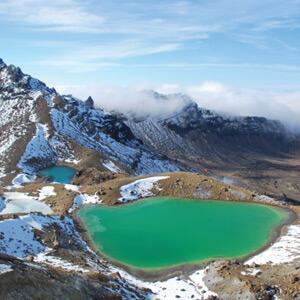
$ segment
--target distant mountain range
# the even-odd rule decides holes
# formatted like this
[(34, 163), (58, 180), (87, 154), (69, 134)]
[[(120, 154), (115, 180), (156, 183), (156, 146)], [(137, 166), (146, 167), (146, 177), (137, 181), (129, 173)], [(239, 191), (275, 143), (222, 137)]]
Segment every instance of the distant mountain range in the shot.
[[(33, 174), (37, 170), (59, 162), (72, 164), (81, 162), (89, 165), (96, 164), (105, 169), (103, 161), (111, 160), (126, 172), (140, 174), (162, 173), (170, 171), (189, 170), (206, 173), (234, 166), (248, 165), (263, 157), (279, 157), (297, 149), (297, 137), (283, 126), (280, 122), (259, 117), (227, 117), (202, 108), (184, 95), (175, 95), (185, 98), (186, 106), (175, 114), (162, 117), (151, 116), (140, 118), (134, 114), (125, 116), (95, 108), (91, 96), (85, 102), (75, 98), (71, 95), (61, 95), (52, 88), (48, 88), (44, 83), (25, 74), (17, 66), (8, 66), (0, 59), (0, 113), (1, 117), (0, 156), (1, 162), (0, 173), (2, 184), (8, 184), (19, 173)], [(167, 102), (172, 95), (161, 95), (152, 91), (153, 96)]]

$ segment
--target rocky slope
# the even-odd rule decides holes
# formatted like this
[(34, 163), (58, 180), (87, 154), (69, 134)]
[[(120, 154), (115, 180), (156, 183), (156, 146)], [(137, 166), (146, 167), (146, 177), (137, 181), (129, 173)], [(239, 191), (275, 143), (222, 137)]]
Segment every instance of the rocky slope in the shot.
[[(119, 284), (112, 282), (112, 278), (98, 272), (84, 274), (77, 272), (72, 273), (45, 266), (42, 267), (38, 264), (30, 262), (25, 262), (9, 256), (0, 255), (0, 268), (7, 270), (1, 274), (0, 287), (0, 295), (1, 299), (9, 300), (22, 299), (63, 299), (61, 300), (71, 299), (75, 300), (88, 299), (90, 300), (95, 299), (111, 300), (122, 299), (122, 293), (118, 293), (116, 287)], [(144, 298), (143, 292), (135, 292), (124, 296), (140, 299)]]
[[(157, 118), (126, 118), (95, 108), (92, 98), (82, 101), (69, 95), (63, 96), (36, 79), (24, 74), (16, 66), (8, 66), (0, 59), (0, 182), (0, 276), (0, 299), (189, 299), (278, 299), (300, 299), (299, 267), (300, 231), (299, 219), (285, 231), (272, 247), (252, 258), (249, 262), (219, 262), (211, 264), (206, 268), (195, 266), (169, 274), (154, 274), (139, 279), (108, 262), (90, 248), (83, 230), (76, 218), (76, 209), (87, 204), (121, 205), (126, 202), (149, 196), (169, 196), (232, 201), (247, 201), (287, 207), (300, 216), (299, 204), (288, 200), (289, 194), (280, 201), (253, 192), (254, 188), (250, 191), (199, 174), (173, 171), (191, 169), (215, 175), (229, 175), (239, 179), (247, 179), (253, 187), (260, 187), (263, 194), (267, 191), (294, 191), (295, 199), (299, 189), (300, 162), (291, 153), (297, 149), (297, 137), (285, 130), (280, 123), (262, 118), (228, 118), (200, 108), (189, 100), (183, 110), (174, 115)], [(36, 178), (37, 170), (55, 164), (71, 165), (79, 170), (74, 178), (74, 185), (44, 182), (43, 178)], [(129, 175), (163, 173), (163, 174), (134, 177)], [(168, 101), (168, 96), (156, 95), (163, 101)], [(272, 190), (267, 183), (270, 176)]]
[(259, 117), (234, 117), (224, 116), (208, 110), (200, 108), (191, 99), (184, 108), (175, 115), (160, 117), (147, 117), (140, 119), (130, 116), (126, 118), (126, 123), (138, 139), (142, 140), (145, 146), (163, 154), (168, 158), (181, 164), (207, 174), (221, 178), (228, 177), (234, 178), (235, 183), (276, 197), (286, 197), (296, 200), (300, 197), (299, 190), (299, 184), (300, 166), (298, 162), (299, 142), (299, 137), (285, 128), (280, 122)]
[[(183, 98), (184, 108), (175, 114), (157, 117), (123, 116), (94, 108), (92, 97), (83, 102), (69, 95), (63, 96), (36, 79), (22, 73), (20, 69), (14, 66), (8, 66), (0, 59), (0, 126), (1, 130), (0, 143), (0, 184), (9, 185), (19, 173), (27, 173), (27, 180), (34, 178), (34, 171), (56, 163), (71, 164), (79, 169), (95, 166), (103, 171), (108, 170), (107, 165), (112, 164), (127, 173), (146, 174), (185, 170), (196, 170), (212, 176), (233, 177), (242, 185), (273, 196), (290, 198), (296, 200), (298, 196), (300, 165), (296, 162), (300, 146), (299, 139), (279, 122), (256, 117), (226, 117), (199, 107), (188, 97), (181, 95), (175, 95)], [(152, 93), (161, 101), (169, 101), (169, 96)]]
[[(300, 228), (299, 220), (288, 228), (272, 247), (252, 258), (249, 262), (225, 261), (203, 265), (190, 265), (172, 270), (142, 274), (130, 270), (130, 274), (108, 262), (90, 248), (85, 241), (86, 235), (79, 223), (73, 220), (77, 213), (73, 211), (86, 203), (114, 205), (150, 196), (166, 196), (189, 197), (199, 199), (208, 199), (212, 198), (227, 201), (247, 201), (288, 207), (299, 215), (299, 208), (213, 179), (206, 176), (184, 172), (174, 172), (151, 176), (128, 177), (124, 176), (115, 178), (102, 182), (104, 175), (94, 169), (93, 176), (94, 180), (86, 185), (78, 186), (53, 183), (30, 183), (14, 191), (0, 191), (2, 198), (0, 204), (8, 205), (8, 198), (35, 198), (51, 207), (52, 215), (45, 215), (33, 212), (22, 214), (16, 212), (12, 215), (0, 215), (0, 252), (6, 255), (0, 255), (0, 277), (1, 295), (5, 295), (3, 299), (39, 299), (43, 297), (50, 299), (120, 299), (210, 299), (230, 300), (235, 299), (276, 299), (274, 295), (281, 299), (297, 299), (300, 295), (300, 282), (297, 275), (299, 270)], [(84, 182), (92, 170), (77, 175), (80, 182)]]
[(253, 153), (275, 155), (288, 149), (295, 138), (295, 136), (284, 127), (280, 122), (269, 120), (259, 117), (226, 117), (205, 109), (199, 108), (196, 103), (191, 101), (183, 109), (183, 110), (174, 115), (167, 117), (147, 117), (141, 120), (134, 118), (129, 118), (126, 122), (136, 137), (142, 140), (144, 144), (157, 150), (169, 157), (180, 161), (193, 167), (197, 166), (201, 168), (204, 161), (215, 161), (216, 164), (221, 163), (239, 164), (248, 162), (250, 159), (246, 154)]
[[(22, 171), (28, 174), (32, 174), (37, 170), (59, 162), (75, 163), (81, 160), (86, 148), (100, 154), (98, 160), (108, 158), (118, 162), (122, 166), (139, 174), (179, 170), (180, 168), (175, 164), (162, 158), (157, 152), (150, 151), (139, 142), (127, 126), (115, 116), (107, 112), (94, 109), (93, 102), (91, 98), (84, 102), (69, 96), (61, 96), (54, 89), (50, 89), (40, 81), (22, 73), (20, 69), (14, 66), (7, 66), (1, 59), (0, 64), (0, 113), (1, 117), (0, 126), (1, 130), (0, 145), (0, 160), (2, 161), (0, 171), (3, 183), (12, 179), (16, 172)], [(76, 152), (81, 145), (81, 150)], [(5, 177), (9, 179), (5, 181)]]

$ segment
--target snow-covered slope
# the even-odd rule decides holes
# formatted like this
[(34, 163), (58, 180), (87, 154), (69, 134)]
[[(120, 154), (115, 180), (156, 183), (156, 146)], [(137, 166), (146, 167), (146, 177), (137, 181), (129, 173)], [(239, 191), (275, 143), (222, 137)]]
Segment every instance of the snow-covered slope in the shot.
[[(0, 126), (1, 130), (0, 143), (0, 179), (4, 177), (9, 178), (9, 184), (21, 171), (31, 175), (37, 170), (54, 164), (58, 161), (67, 162), (79, 162), (84, 154), (75, 152), (76, 144), (90, 149), (104, 156), (103, 162), (111, 160), (117, 162), (138, 174), (147, 174), (190, 169), (202, 170), (207, 163), (220, 164), (224, 163), (237, 164), (248, 164), (253, 153), (273, 155), (289, 149), (293, 136), (278, 121), (271, 121), (264, 118), (250, 117), (238, 118), (226, 117), (198, 107), (193, 101), (182, 95), (186, 106), (178, 112), (169, 116), (138, 118), (136, 116), (127, 118), (124, 123), (124, 117), (95, 108), (92, 98), (82, 101), (69, 95), (65, 96), (60, 95), (40, 81), (22, 73), (20, 69), (13, 66), (8, 66), (0, 59)], [(160, 97), (162, 101), (168, 101), (168, 96), (153, 93), (155, 97)], [(104, 169), (108, 167), (102, 164)]]
[(145, 148), (133, 135), (131, 131), (123, 122), (119, 121), (116, 117), (109, 113), (91, 108), (83, 102), (70, 97), (62, 97), (60, 100), (60, 105), (55, 106), (51, 111), (52, 118), (54, 127), (56, 132), (61, 135), (67, 137), (81, 145), (101, 153), (110, 158), (123, 164), (132, 169), (138, 174), (158, 173), (168, 171), (180, 170), (176, 165), (166, 160), (162, 160), (158, 154)]
[(113, 160), (121, 163), (138, 174), (156, 173), (168, 171), (175, 171), (181, 169), (175, 164), (162, 158), (157, 152), (148, 150), (136, 139), (129, 128), (115, 116), (107, 112), (94, 109), (93, 102), (91, 98), (84, 102), (69, 96), (61, 96), (53, 89), (48, 88), (45, 84), (36, 79), (22, 73), (20, 69), (14, 66), (8, 66), (0, 59), (0, 126), (1, 130), (0, 143), (0, 177), (5, 177), (6, 175), (15, 176), (17, 172), (33, 173), (37, 170), (54, 164), (58, 161), (74, 162), (80, 160), (82, 157), (75, 157), (74, 143), (96, 151)]

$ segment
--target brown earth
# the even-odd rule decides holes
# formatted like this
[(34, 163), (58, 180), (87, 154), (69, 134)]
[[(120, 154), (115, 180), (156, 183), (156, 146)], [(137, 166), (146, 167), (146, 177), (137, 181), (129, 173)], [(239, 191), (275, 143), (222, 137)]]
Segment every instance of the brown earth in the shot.
[[(264, 197), (254, 192), (235, 186), (223, 182), (206, 176), (187, 172), (175, 172), (157, 175), (160, 176), (169, 176), (169, 178), (158, 182), (158, 188), (154, 188), (152, 192), (154, 196), (161, 196), (178, 197), (200, 199), (209, 199), (227, 201), (239, 201), (260, 203), (284, 207), (288, 207), (298, 213), (300, 208), (291, 204), (268, 197)], [(85, 184), (80, 187), (80, 193), (85, 193), (90, 195), (97, 194), (105, 205), (117, 205), (122, 203), (118, 200), (121, 196), (120, 191), (120, 187), (136, 180), (153, 176), (153, 175), (133, 177), (129, 177), (123, 174), (108, 174), (108, 172), (102, 172), (94, 168), (91, 168), (77, 173), (74, 180), (77, 184), (81, 182)], [(66, 190), (63, 184), (58, 184), (37, 182), (28, 184), (15, 191), (27, 193), (32, 196), (38, 196), (40, 189), (44, 186), (54, 186), (57, 196), (51, 196), (43, 201), (50, 205), (55, 214), (66, 214), (73, 204), (73, 199), (77, 192)]]
[(73, 178), (72, 182), (76, 185), (88, 186), (102, 183), (103, 182), (111, 180), (116, 179), (118, 175), (110, 172), (105, 171), (101, 171), (94, 167), (90, 167), (88, 168), (77, 172)]
[[(209, 289), (217, 293), (220, 299), (237, 299), (235, 300), (254, 299), (271, 300), (275, 294), (281, 299), (290, 300), (300, 298), (300, 262), (296, 262), (291, 264), (273, 265), (257, 265), (251, 266), (250, 271), (254, 269), (259, 271), (256, 275), (250, 275), (248, 271), (249, 266), (246, 266), (235, 261), (221, 261), (210, 264), (208, 272), (204, 280)], [(243, 276), (241, 272), (245, 272)]]
[[(95, 168), (100, 171), (105, 172), (109, 171), (103, 166), (102, 162), (109, 159), (107, 157), (96, 151), (85, 147), (78, 144), (71, 140), (66, 138), (71, 145), (73, 150), (74, 150), (75, 157), (80, 160), (77, 164), (67, 163), (59, 163), (58, 161), (58, 165), (65, 165), (73, 167), (78, 170), (84, 170), (90, 168)], [(132, 170), (131, 170), (124, 165), (118, 162), (114, 161), (115, 165), (117, 166), (123, 171), (128, 174), (133, 174)]]
[[(237, 261), (231, 262), (226, 261), (209, 264), (210, 268), (205, 278), (205, 282), (209, 289), (216, 292), (221, 299), (271, 299), (274, 294), (283, 299), (299, 299), (299, 284), (298, 277), (300, 267), (299, 262), (284, 265), (274, 266), (268, 265), (254, 266), (262, 271), (254, 276), (241, 274), (242, 271), (247, 271), (247, 267)], [(232, 201), (241, 201), (262, 203), (276, 206), (287, 207), (300, 215), (300, 207), (257, 194), (248, 190), (238, 187), (198, 174), (183, 172), (160, 174), (169, 178), (158, 182), (158, 186), (152, 190), (154, 196), (163, 196)], [(90, 169), (77, 174), (78, 182), (88, 183), (80, 187), (80, 193), (93, 194), (97, 193), (105, 205), (122, 205), (117, 199), (121, 197), (120, 192), (120, 187), (136, 180), (150, 176), (129, 177), (125, 175), (112, 175), (113, 179), (102, 182), (107, 173)], [(55, 255), (78, 265), (86, 266), (86, 254), (71, 239), (58, 229), (48, 229), (41, 237), (46, 245), (55, 249)], [(28, 184), (17, 192), (26, 192), (33, 196), (38, 196), (38, 190), (45, 186), (54, 186), (57, 195), (45, 199), (46, 204), (50, 204), (55, 214), (65, 215), (72, 206), (76, 192), (66, 190), (62, 184), (55, 184), (38, 182), (32, 184)], [(88, 276), (89, 283), (93, 282), (89, 275), (73, 274), (63, 278), (57, 277), (62, 283), (69, 282), (83, 276)], [(28, 270), (28, 277), (25, 281), (24, 286), (29, 285), (30, 278), (36, 278), (34, 273), (30, 276)], [(84, 233), (79, 225), (78, 230), (84, 237)], [(92, 181), (89, 179), (91, 171), (93, 175)], [(190, 272), (187, 267), (184, 273)], [(90, 300), (99, 298), (86, 298)], [(101, 264), (105, 265), (105, 259)], [(163, 274), (157, 274), (159, 278)], [(16, 276), (11, 282), (17, 279)]]
[(265, 194), (278, 199), (283, 199), (287, 201), (292, 201), (300, 203), (300, 160), (298, 159), (299, 155), (292, 154), (294, 155), (287, 155), (280, 157), (253, 157), (253, 162), (246, 165), (241, 165), (237, 166), (231, 165), (224, 165), (212, 166), (208, 163), (205, 167), (209, 176), (214, 175), (222, 177), (228, 177), (234, 180), (234, 184), (251, 190), (261, 194)]

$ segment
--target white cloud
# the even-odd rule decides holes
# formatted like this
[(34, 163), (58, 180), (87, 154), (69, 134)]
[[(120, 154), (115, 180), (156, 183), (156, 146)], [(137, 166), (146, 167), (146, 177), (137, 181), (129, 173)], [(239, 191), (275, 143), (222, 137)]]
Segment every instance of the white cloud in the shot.
[(121, 66), (121, 64), (115, 61), (122, 58), (141, 56), (177, 50), (181, 46), (179, 43), (159, 44), (151, 44), (143, 43), (137, 40), (124, 40), (116, 43), (103, 43), (98, 45), (86, 46), (80, 44), (70, 50), (62, 55), (50, 58), (46, 60), (39, 61), (34, 63), (43, 66), (48, 66), (64, 68), (71, 72), (87, 72), (97, 70), (104, 67), (110, 67)]
[(124, 114), (131, 113), (139, 117), (152, 116), (167, 116), (175, 113), (181, 110), (191, 100), (187, 99), (184, 99), (175, 95), (168, 97), (168, 100), (155, 98), (151, 91), (146, 91), (142, 88), (138, 86), (128, 86), (124, 87), (118, 86), (97, 84), (99, 85), (85, 86), (56, 86), (56, 89), (61, 93), (66, 94), (71, 93), (75, 96), (81, 99), (85, 99), (89, 96), (92, 96), (95, 102), (95, 107)]
[[(206, 82), (197, 86), (189, 86), (181, 88), (177, 88), (191, 97), (197, 102), (199, 106), (234, 116), (258, 116), (281, 121), (291, 129), (300, 129), (300, 91), (274, 92), (252, 89), (244, 89), (231, 87), (218, 82)], [(168, 91), (163, 88), (164, 93)]]
[(173, 94), (180, 93), (185, 94), (192, 98), (200, 107), (210, 109), (226, 115), (237, 116), (259, 116), (279, 120), (292, 130), (300, 131), (300, 90), (296, 91), (285, 91), (279, 92), (250, 89), (244, 89), (231, 87), (218, 82), (204, 82), (203, 84), (190, 86), (182, 86), (174, 84), (138, 84), (131, 86), (119, 87), (121, 86), (110, 86), (101, 84), (90, 86), (58, 86), (57, 89), (62, 93), (73, 93), (74, 96), (84, 99), (91, 95), (95, 102), (97, 107), (115, 111), (123, 113), (134, 112), (138, 115), (149, 115), (158, 116), (172, 114), (181, 110), (188, 103), (188, 99), (177, 96), (170, 97), (169, 101), (160, 101), (154, 98), (153, 94), (144, 91), (151, 89), (163, 94)]
[(1, 0), (0, 5), (0, 16), (16, 24), (23, 24), (28, 25), (37, 30), (101, 33), (127, 34), (148, 38), (155, 38), (162, 37), (166, 39), (176, 39), (184, 34), (195, 36), (202, 33), (207, 34), (214, 32), (241, 31), (243, 26), (254, 31), (264, 31), (281, 28), (288, 29), (300, 28), (299, 18), (300, 8), (298, 0), (263, 0), (240, 1), (232, 0), (188, 1), (160, 0), (144, 1), (125, 1), (121, 0), (111, 1), (102, 1), (92, 0), (88, 1), (70, 0)]
[(256, 29), (254, 31), (241, 34), (239, 33), (237, 34), (233, 34), (232, 37), (242, 43), (250, 45), (258, 49), (263, 50), (268, 50), (282, 48), (286, 50), (298, 51), (298, 48), (288, 44), (284, 42), (281, 38), (277, 38), (272, 36), (270, 36), (265, 33), (261, 33), (257, 34)]
[[(300, 73), (300, 66), (295, 65), (277, 64), (262, 64), (240, 63), (163, 63), (141, 64), (127, 64), (116, 62), (119, 59), (129, 57), (134, 57), (141, 56), (163, 52), (167, 52), (174, 51), (180, 48), (182, 44), (169, 44), (153, 46), (140, 45), (140, 44), (129, 41), (124, 41), (120, 43), (112, 45), (101, 45), (74, 50), (63, 56), (35, 62), (32, 62), (37, 65), (63, 68), (70, 72), (88, 72), (98, 70), (104, 67), (138, 68), (157, 68), (182, 69), (204, 69), (208, 68), (231, 69), (244, 69), (273, 70), (294, 73)], [(49, 47), (53, 44), (49, 43)]]
[(253, 29), (256, 31), (263, 31), (276, 29), (280, 28), (281, 29), (295, 29), (300, 27), (300, 25), (296, 20), (292, 18), (292, 19), (272, 20), (264, 22), (263, 22), (258, 26)]
[(171, 43), (169, 44), (160, 44), (154, 45), (143, 43), (137, 40), (124, 40), (119, 42), (113, 43), (105, 43), (98, 45), (93, 46), (83, 47), (77, 50), (74, 50), (67, 55), (71, 60), (75, 60), (84, 58), (84, 57), (90, 60), (106, 59), (108, 58), (113, 59), (117, 59), (127, 57), (145, 55), (176, 50), (176, 49), (180, 47), (180, 44)]
[(97, 32), (97, 28), (105, 22), (105, 18), (103, 16), (89, 12), (86, 7), (76, 0), (42, 0), (44, 1), (36, 0), (5, 0), (0, 3), (0, 16), (15, 23), (24, 24), (40, 30), (62, 31), (77, 32)]
[[(157, 14), (156, 9), (163, 5), (149, 3), (116, 1), (115, 3), (106, 3), (98, 1), (60, 0), (4, 0), (0, 2), (0, 17), (15, 24), (23, 24), (34, 30), (43, 31), (69, 32), (80, 33), (109, 34), (124, 34), (129, 36), (142, 37), (148, 39), (158, 38), (173, 39), (185, 33), (185, 34), (192, 36), (217, 30), (220, 27), (215, 25), (202, 24), (198, 22), (183, 22), (169, 17), (171, 16), (162, 12), (162, 18), (154, 16)], [(184, 11), (183, 1), (173, 4), (176, 11)], [(141, 13), (141, 9), (147, 11), (147, 13)]]
[[(52, 32), (59, 33), (56, 37), (61, 38), (60, 34), (67, 33), (64, 37), (71, 50), (67, 50), (64, 43), (60, 41), (49, 40), (48, 45), (57, 45), (56, 56), (43, 61), (49, 65), (64, 67), (69, 71), (75, 72), (95, 70), (100, 67), (107, 66), (111, 63), (105, 59), (117, 59), (173, 51), (180, 49), (197, 49), (196, 42), (202, 41), (217, 33), (222, 34), (227, 38), (233, 37), (242, 43), (247, 43), (260, 49), (267, 50), (279, 48), (286, 50), (295, 50), (295, 48), (275, 37), (269, 37), (268, 32), (274, 29), (297, 29), (300, 25), (299, 19), (300, 7), (298, 0), (279, 0), (275, 2), (271, 0), (255, 0), (247, 1), (225, 0), (197, 1), (179, 0), (125, 1), (121, 0), (109, 1), (91, 0), (87, 1), (73, 0), (1, 0), (0, 5), (0, 15), (1, 21), (18, 26), (19, 31), (30, 30), (30, 40), (35, 35), (31, 34), (41, 31), (45, 34), (44, 39), (48, 37), (53, 38)], [(43, 41), (39, 38), (38, 42), (47, 46), (47, 41)], [(75, 35), (79, 33), (90, 33), (86, 35)], [(74, 34), (70, 38), (70, 33)]]

